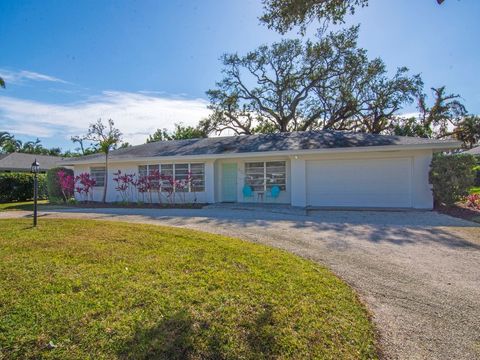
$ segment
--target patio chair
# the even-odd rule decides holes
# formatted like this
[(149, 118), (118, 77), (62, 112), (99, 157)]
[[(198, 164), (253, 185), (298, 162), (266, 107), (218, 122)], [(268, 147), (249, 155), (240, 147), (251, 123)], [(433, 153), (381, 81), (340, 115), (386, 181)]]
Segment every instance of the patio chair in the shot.
[(267, 193), (267, 196), (271, 198), (275, 201), (279, 196), (281, 191), (279, 186), (276, 185), (272, 187), (269, 193)]
[(245, 184), (242, 190), (243, 195), (244, 199), (246, 199), (251, 198), (253, 201), (254, 195), (253, 191), (251, 187), (252, 186), (246, 185)]

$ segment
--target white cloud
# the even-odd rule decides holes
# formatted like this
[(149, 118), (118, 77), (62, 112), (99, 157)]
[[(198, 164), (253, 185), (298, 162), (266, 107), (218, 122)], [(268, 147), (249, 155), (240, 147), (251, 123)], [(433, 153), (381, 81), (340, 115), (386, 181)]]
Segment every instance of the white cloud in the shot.
[(27, 81), (46, 81), (51, 82), (62, 83), (67, 84), (68, 82), (58, 78), (51, 76), (31, 71), (23, 70), (19, 71), (15, 71), (0, 69), (0, 76), (4, 79), (6, 83), (18, 84)]
[(89, 124), (100, 118), (105, 120), (112, 118), (124, 135), (124, 140), (134, 144), (139, 144), (145, 142), (146, 137), (158, 128), (173, 129), (175, 123), (182, 123), (186, 125), (196, 125), (200, 120), (208, 115), (207, 101), (203, 99), (184, 99), (163, 97), (137, 93), (110, 91), (105, 91), (100, 95), (88, 98), (84, 101), (66, 104), (55, 104), (3, 96), (0, 96), (0, 129), (16, 134), (44, 138), (60, 137), (67, 140), (73, 135), (79, 135), (85, 133)]

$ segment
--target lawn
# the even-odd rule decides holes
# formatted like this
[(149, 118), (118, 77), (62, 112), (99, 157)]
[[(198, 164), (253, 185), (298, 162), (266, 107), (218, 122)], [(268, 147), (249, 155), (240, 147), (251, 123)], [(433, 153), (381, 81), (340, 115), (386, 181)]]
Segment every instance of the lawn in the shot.
[[(33, 211), (33, 201), (26, 201), (24, 202), (18, 202), (4, 203), (0, 203), (0, 213), (1, 211), (22, 210)], [(39, 208), (43, 205), (49, 204), (48, 200), (39, 200), (38, 203), (40, 205)]]
[(254, 359), (277, 358), (365, 359), (376, 358), (373, 327), (366, 310), (350, 287), (323, 267), (280, 250), (221, 236), (181, 229), (147, 225), (79, 220), (41, 220), (38, 229), (30, 228), (30, 221), (0, 219), (0, 359), (211, 359)]
[(473, 194), (480, 194), (480, 187), (473, 187), (470, 189), (470, 193)]

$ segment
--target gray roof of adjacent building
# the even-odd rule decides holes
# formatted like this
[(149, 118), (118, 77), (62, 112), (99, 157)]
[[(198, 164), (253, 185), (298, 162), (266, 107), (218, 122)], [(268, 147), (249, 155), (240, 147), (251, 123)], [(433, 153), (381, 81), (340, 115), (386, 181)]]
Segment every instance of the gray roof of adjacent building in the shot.
[[(217, 155), (240, 154), (258, 153), (308, 151), (345, 148), (357, 148), (391, 146), (422, 146), (434, 148), (444, 147), (445, 149), (456, 148), (460, 146), (459, 141), (429, 139), (388, 135), (382, 135), (363, 133), (353, 133), (338, 131), (304, 131), (300, 132), (279, 133), (205, 138), (183, 140), (161, 141), (114, 150), (109, 154), (109, 159), (116, 161), (129, 160), (138, 158), (206, 156), (213, 157)], [(71, 164), (80, 163), (91, 163), (104, 161), (104, 154), (93, 154), (74, 158), (66, 159), (65, 163)]]
[(48, 170), (59, 165), (63, 158), (61, 157), (42, 155), (30, 154), (14, 152), (15, 153), (0, 154), (0, 171), (30, 171), (31, 165), (36, 158), (39, 163), (41, 172), (42, 171)]

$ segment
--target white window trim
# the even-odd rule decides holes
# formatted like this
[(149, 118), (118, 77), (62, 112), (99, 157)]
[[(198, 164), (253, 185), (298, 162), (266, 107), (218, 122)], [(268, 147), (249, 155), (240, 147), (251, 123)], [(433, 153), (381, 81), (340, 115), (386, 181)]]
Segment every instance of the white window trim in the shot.
[(266, 193), (267, 191), (267, 163), (276, 162), (283, 162), (285, 167), (285, 190), (281, 190), (286, 192), (287, 188), (287, 184), (288, 182), (287, 175), (288, 171), (287, 170), (287, 161), (285, 160), (271, 160), (267, 161), (250, 161), (244, 162), (245, 174), (245, 176), (247, 172), (246, 169), (246, 164), (255, 163), (263, 163), (263, 190), (259, 190)]
[[(137, 165), (137, 169), (140, 175), (139, 167), (144, 166), (147, 168), (147, 177), (150, 173), (150, 167), (153, 166), (158, 166), (158, 169), (161, 174), (162, 172), (162, 165), (172, 165), (172, 176), (175, 181), (176, 179), (175, 173), (176, 171), (176, 165), (185, 164), (189, 165), (188, 166), (188, 173), (191, 173), (191, 165), (194, 164), (198, 164), (203, 165), (203, 191), (197, 191), (200, 192), (204, 192), (206, 191), (205, 186), (205, 163), (201, 162), (189, 163), (184, 163), (178, 162), (180, 163), (165, 163), (153, 164)], [(193, 192), (191, 184), (189, 182), (188, 189), (188, 193)], [(174, 192), (176, 192), (175, 187), (174, 188)]]

